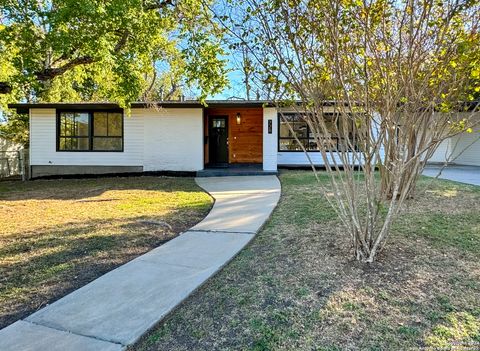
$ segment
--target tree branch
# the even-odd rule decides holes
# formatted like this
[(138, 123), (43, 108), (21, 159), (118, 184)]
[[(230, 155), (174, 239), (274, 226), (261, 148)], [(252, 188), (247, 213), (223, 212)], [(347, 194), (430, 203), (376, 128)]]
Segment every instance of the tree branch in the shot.
[(12, 87), (9, 83), (5, 82), (0, 82), (0, 94), (7, 94), (11, 92), (12, 91)]
[(115, 47), (113, 52), (114, 54), (118, 53), (126, 46), (128, 38), (130, 34), (131, 33), (127, 30), (125, 30), (121, 35), (121, 36)]
[[(94, 57), (86, 55), (73, 59), (67, 63), (59, 67), (54, 68), (50, 67), (34, 73), (39, 81), (47, 81), (52, 79), (79, 65), (85, 65), (93, 63), (97, 61)], [(118, 53), (126, 46), (130, 32), (126, 30), (122, 32), (122, 33), (118, 41), (113, 50), (114, 55)], [(65, 59), (65, 54), (61, 56)]]
[(146, 1), (144, 0), (143, 3), (144, 9), (148, 11), (149, 10), (163, 9), (164, 8), (170, 5), (173, 5), (173, 0), (153, 1)]
[[(41, 82), (49, 81), (73, 68), (77, 66), (90, 64), (99, 60), (89, 55), (84, 55), (70, 60), (70, 61), (59, 67), (54, 67), (50, 66), (34, 73), (37, 79)], [(144, 0), (143, 3), (144, 11), (158, 10), (174, 5), (174, 0)], [(130, 33), (128, 30), (123, 30), (118, 33), (120, 37), (113, 50), (113, 54), (118, 54), (127, 44)], [(12, 88), (8, 82), (0, 82), (0, 94), (6, 94), (11, 92)], [(53, 63), (59, 63), (59, 62), (67, 59), (69, 55), (65, 53), (56, 59)]]
[(93, 63), (97, 60), (90, 56), (81, 56), (72, 60), (64, 65), (56, 68), (46, 68), (40, 71), (35, 72), (35, 75), (39, 81), (47, 81), (65, 73), (68, 70), (80, 65), (84, 65)]

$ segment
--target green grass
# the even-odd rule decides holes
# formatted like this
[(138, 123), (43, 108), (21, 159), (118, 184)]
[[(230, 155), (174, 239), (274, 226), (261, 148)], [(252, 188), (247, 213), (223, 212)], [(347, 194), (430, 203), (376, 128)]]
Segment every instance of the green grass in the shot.
[(480, 193), (479, 188), (446, 181), (423, 178), (419, 182), (417, 198), (411, 200), (394, 227), (387, 247), (374, 264), (366, 265), (354, 261), (347, 236), (327, 202), (319, 193), (315, 179), (310, 172), (286, 171), (281, 173), (282, 197), (271, 219), (262, 231), (233, 261), (190, 298), (175, 312), (131, 349), (137, 351), (170, 350), (404, 350), (424, 348), (431, 351), (440, 345), (449, 349), (455, 342), (473, 345), (479, 340), (480, 314)]
[(41, 180), (29, 182), (0, 182), (0, 328), (5, 326), (70, 292), (123, 263), (169, 240), (202, 219), (212, 206), (212, 199), (189, 178), (132, 177), (73, 180)]

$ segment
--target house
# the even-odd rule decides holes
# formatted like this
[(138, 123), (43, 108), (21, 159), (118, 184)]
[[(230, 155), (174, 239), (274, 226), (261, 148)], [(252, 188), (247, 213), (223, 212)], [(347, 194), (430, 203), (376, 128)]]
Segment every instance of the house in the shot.
[[(478, 124), (471, 133), (465, 132), (444, 140), (439, 146), (435, 152), (429, 160), (429, 163), (434, 164), (445, 164), (446, 162), (457, 165), (480, 166), (480, 132)], [(477, 113), (476, 117), (480, 117)]]
[[(104, 103), (43, 103), (33, 104), (25, 103), (8, 105), (20, 112), (30, 114), (30, 169), (32, 178), (57, 175), (162, 172), (195, 173), (211, 167), (222, 167), (248, 165), (264, 173), (275, 173), (278, 166), (308, 166), (309, 162), (289, 129), (280, 118), (278, 110), (266, 101), (219, 100), (207, 101), (207, 107), (196, 101), (161, 101), (155, 104), (133, 103), (129, 117), (116, 104)], [(323, 164), (321, 156), (315, 149), (315, 144), (306, 124), (292, 111), (287, 111), (299, 138), (307, 149), (315, 164)]]
[[(258, 173), (274, 174), (280, 166), (310, 166), (309, 159), (318, 166), (324, 163), (306, 123), (295, 111), (284, 108), (280, 111), (267, 101), (219, 100), (206, 101), (206, 107), (197, 101), (159, 101), (155, 104), (139, 102), (131, 104), (131, 111), (128, 116), (117, 105), (108, 103), (64, 103), (14, 104), (8, 105), (20, 112), (29, 113), (30, 123), (30, 170), (32, 178), (60, 175), (165, 172), (200, 174), (211, 168), (249, 166)], [(309, 158), (298, 144), (291, 130), (279, 113), (288, 119), (298, 138), (308, 152)], [(325, 118), (333, 114), (333, 106), (325, 106)], [(334, 136), (328, 143), (340, 143)], [(332, 145), (333, 150), (340, 145)]]

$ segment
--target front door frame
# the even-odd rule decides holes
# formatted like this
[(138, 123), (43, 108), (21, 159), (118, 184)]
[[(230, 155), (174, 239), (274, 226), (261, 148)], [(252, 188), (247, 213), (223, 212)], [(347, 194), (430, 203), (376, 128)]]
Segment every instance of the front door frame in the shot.
[[(229, 163), (229, 115), (207, 115), (208, 140), (208, 147), (209, 159), (208, 166), (213, 167), (228, 167)], [(213, 143), (211, 142), (212, 138), (212, 123), (213, 119), (222, 119), (225, 121), (226, 139), (226, 162), (212, 162), (214, 158), (212, 157), (213, 151)]]

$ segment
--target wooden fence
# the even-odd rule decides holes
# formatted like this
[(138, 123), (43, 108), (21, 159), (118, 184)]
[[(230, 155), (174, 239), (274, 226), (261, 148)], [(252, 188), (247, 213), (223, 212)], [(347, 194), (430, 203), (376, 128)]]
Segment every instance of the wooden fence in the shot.
[(19, 179), (26, 180), (29, 178), (28, 165), (28, 150), (20, 149), (21, 150), (0, 151), (0, 179)]

